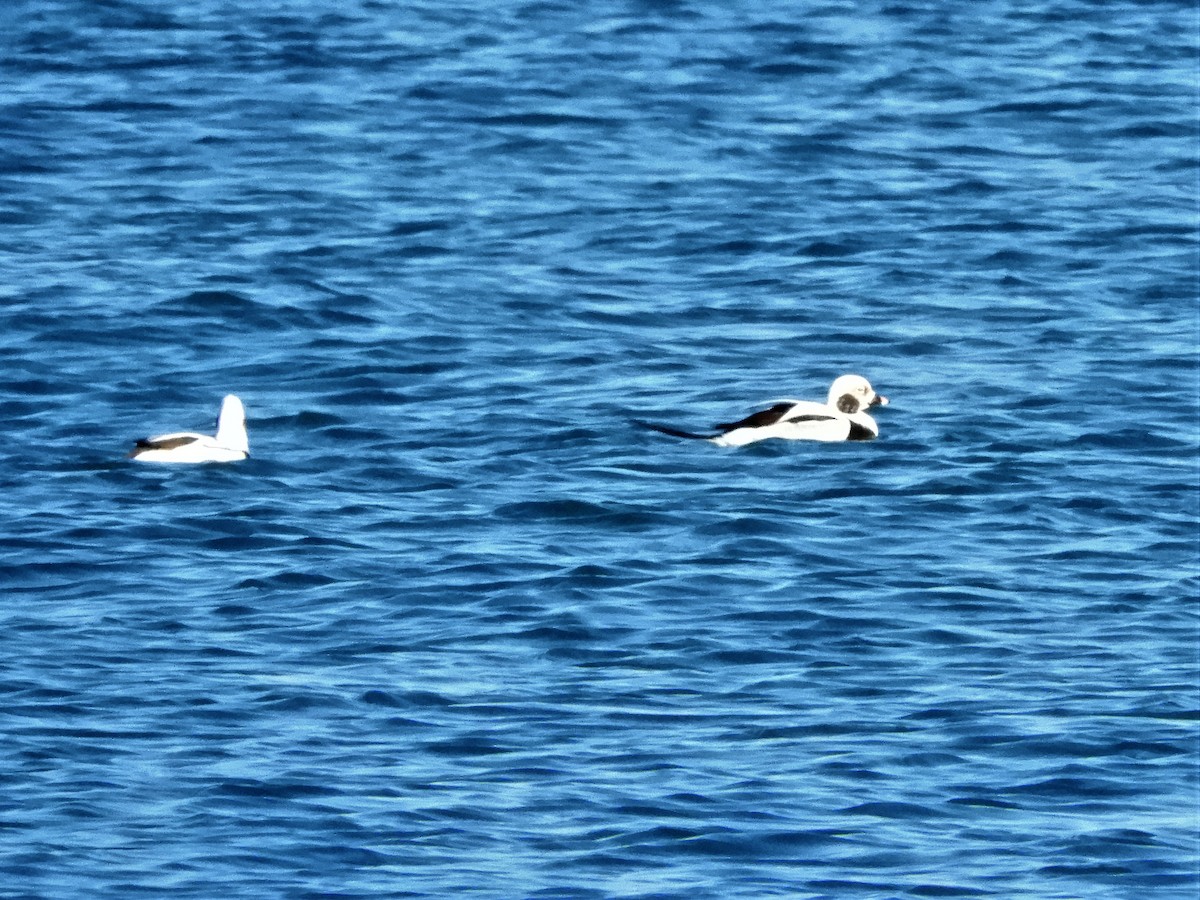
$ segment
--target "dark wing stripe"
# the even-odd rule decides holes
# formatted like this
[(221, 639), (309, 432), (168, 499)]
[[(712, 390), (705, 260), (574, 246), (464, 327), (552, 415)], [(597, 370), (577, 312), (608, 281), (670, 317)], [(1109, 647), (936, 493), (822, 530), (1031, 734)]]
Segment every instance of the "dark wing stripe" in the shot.
[(806, 414), (790, 418), (786, 421), (789, 423), (795, 423), (815, 421), (832, 421), (837, 417), (815, 414)]
[(775, 424), (780, 421), (785, 413), (793, 407), (793, 403), (785, 402), (777, 404), (766, 410), (762, 410), (736, 422), (719, 424), (714, 427), (723, 432), (728, 432), (740, 428), (766, 427)]
[(190, 436), (179, 436), (162, 440), (158, 440), (147, 438), (137, 440), (135, 446), (139, 450), (169, 450), (184, 446), (195, 442), (198, 438)]

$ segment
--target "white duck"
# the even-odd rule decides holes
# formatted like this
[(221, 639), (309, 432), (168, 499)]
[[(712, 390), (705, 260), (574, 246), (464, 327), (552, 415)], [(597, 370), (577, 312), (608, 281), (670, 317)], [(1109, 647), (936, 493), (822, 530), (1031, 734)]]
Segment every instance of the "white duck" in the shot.
[(180, 463), (228, 462), (246, 459), (249, 454), (248, 441), (243, 404), (237, 396), (231, 394), (224, 397), (218, 418), (215, 437), (189, 432), (169, 433), (138, 440), (128, 458), (144, 462)]
[(684, 431), (649, 423), (640, 423), (654, 430), (677, 437), (707, 440), (719, 446), (742, 446), (769, 438), (822, 441), (828, 442), (868, 440), (878, 437), (879, 431), (876, 421), (865, 411), (876, 405), (887, 405), (887, 398), (876, 393), (868, 381), (861, 376), (850, 374), (840, 376), (831, 385), (826, 402), (786, 400), (739, 420), (714, 426), (715, 433), (703, 434)]

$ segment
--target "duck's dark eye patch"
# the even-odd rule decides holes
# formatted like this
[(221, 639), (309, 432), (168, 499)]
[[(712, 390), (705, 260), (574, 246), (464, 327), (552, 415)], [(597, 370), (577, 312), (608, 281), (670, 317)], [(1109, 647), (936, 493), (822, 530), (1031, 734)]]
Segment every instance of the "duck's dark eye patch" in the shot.
[(839, 411), (846, 414), (852, 414), (857, 412), (860, 407), (860, 401), (851, 394), (844, 394), (839, 399), (836, 404)]

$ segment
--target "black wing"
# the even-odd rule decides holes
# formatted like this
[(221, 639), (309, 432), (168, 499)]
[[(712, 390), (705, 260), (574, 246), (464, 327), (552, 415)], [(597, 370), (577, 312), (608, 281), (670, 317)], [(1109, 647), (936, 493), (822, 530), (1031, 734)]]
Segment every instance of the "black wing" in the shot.
[(136, 456), (143, 452), (154, 450), (169, 450), (184, 446), (194, 442), (199, 438), (191, 435), (172, 435), (159, 438), (143, 438), (136, 441), (134, 449), (130, 452), (129, 457)]
[(739, 428), (756, 427), (765, 427), (778, 423), (783, 417), (795, 404), (791, 402), (783, 402), (774, 405), (768, 409), (759, 411), (737, 422), (717, 424), (716, 428), (723, 432), (728, 432)]

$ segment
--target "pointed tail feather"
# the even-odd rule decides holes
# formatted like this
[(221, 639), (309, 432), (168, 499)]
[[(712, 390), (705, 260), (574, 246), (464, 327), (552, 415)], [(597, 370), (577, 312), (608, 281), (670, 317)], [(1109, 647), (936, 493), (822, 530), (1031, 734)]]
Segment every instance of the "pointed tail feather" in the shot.
[(664, 434), (675, 437), (689, 439), (710, 440), (720, 435), (718, 434), (702, 434), (684, 431), (661, 425), (640, 420), (633, 420), (636, 425)]

